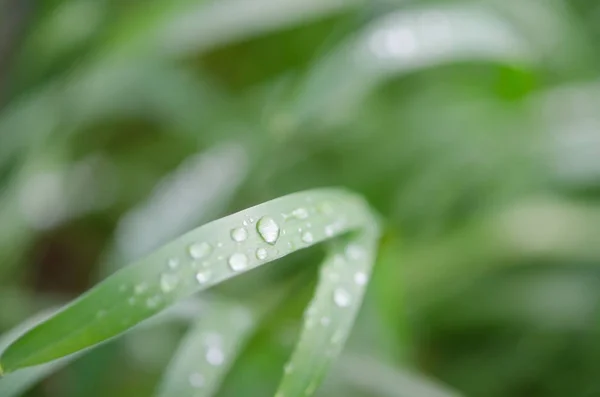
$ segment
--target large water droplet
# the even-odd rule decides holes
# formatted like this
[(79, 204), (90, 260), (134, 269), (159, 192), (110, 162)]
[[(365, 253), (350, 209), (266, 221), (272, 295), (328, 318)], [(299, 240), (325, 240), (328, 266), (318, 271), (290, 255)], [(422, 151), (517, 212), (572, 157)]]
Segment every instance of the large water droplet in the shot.
[(303, 233), (301, 238), (303, 242), (309, 244), (313, 242), (314, 240), (313, 234), (312, 233), (307, 231)]
[(223, 364), (225, 357), (223, 351), (218, 347), (209, 347), (207, 350), (206, 355), (205, 357), (207, 362), (211, 365), (215, 366), (219, 366)]
[(190, 384), (193, 388), (202, 388), (205, 384), (205, 379), (203, 375), (199, 373), (196, 372), (191, 374), (188, 379)]
[(368, 280), (368, 277), (366, 273), (361, 271), (354, 273), (354, 283), (361, 286), (366, 284)]
[(261, 260), (265, 260), (268, 256), (268, 251), (264, 248), (259, 248), (258, 250), (257, 248), (256, 255), (257, 259)]
[(228, 263), (231, 269), (236, 272), (245, 270), (247, 268), (248, 264), (248, 259), (245, 254), (241, 253), (236, 253), (232, 255), (231, 255), (228, 261)]
[(242, 242), (246, 240), (248, 236), (248, 232), (247, 232), (246, 228), (242, 227), (240, 228), (236, 228), (231, 230), (231, 237), (234, 241), (238, 242)]
[(341, 288), (336, 288), (333, 295), (333, 299), (335, 304), (339, 307), (347, 307), (350, 305), (351, 301), (351, 297), (350, 295), (345, 289)]
[(195, 243), (189, 246), (188, 250), (190, 255), (193, 259), (199, 259), (203, 258), (207, 256), (211, 253), (212, 249), (212, 248), (208, 243), (204, 242), (198, 242), (200, 243)]
[(272, 245), (276, 243), (279, 237), (280, 233), (280, 228), (276, 221), (272, 218), (268, 216), (264, 216), (258, 221), (257, 226), (257, 230), (262, 239), (267, 243)]
[(161, 289), (164, 293), (168, 293), (175, 289), (176, 288), (178, 283), (179, 283), (179, 277), (175, 274), (169, 273), (165, 273), (161, 275), (160, 281), (160, 285)]
[(293, 209), (292, 215), (298, 219), (306, 219), (309, 215), (308, 211), (304, 208), (301, 207), (294, 210)]
[(208, 282), (210, 278), (210, 271), (206, 270), (207, 271), (204, 271), (197, 273), (195, 277), (197, 281), (200, 285), (202, 285)]

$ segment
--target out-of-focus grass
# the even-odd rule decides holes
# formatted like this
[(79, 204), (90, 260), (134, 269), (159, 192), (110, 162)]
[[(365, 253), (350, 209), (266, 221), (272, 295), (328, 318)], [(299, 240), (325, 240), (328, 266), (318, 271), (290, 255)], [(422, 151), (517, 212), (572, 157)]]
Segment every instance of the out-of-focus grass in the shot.
[[(55, 0), (42, 2), (3, 0), (0, 7), (0, 331), (8, 330), (40, 310), (69, 300), (124, 263), (206, 221), (297, 190), (340, 184), (362, 194), (380, 214), (384, 230), (378, 263), (348, 349), (351, 356), (333, 371), (320, 393), (330, 396), (384, 396), (399, 385), (386, 385), (394, 372), (419, 373), (411, 397), (448, 389), (466, 396), (592, 396), (599, 393), (600, 340), (598, 323), (600, 236), (598, 197), (600, 190), (600, 93), (598, 82), (600, 7), (592, 0), (371, 1), (231, 0)], [(170, 323), (95, 349), (29, 391), (30, 396), (151, 396), (185, 327)], [(298, 287), (262, 322), (217, 395), (258, 396), (273, 390), (295, 340), (303, 308), (314, 286), (309, 281)], [(313, 281), (317, 252), (309, 251), (224, 285), (215, 292), (234, 300), (246, 300), (259, 290), (279, 287), (294, 277)], [(368, 370), (377, 372), (383, 385), (378, 389), (350, 375)], [(161, 232), (143, 226), (156, 218), (165, 224)], [(429, 390), (421, 375), (446, 385)]]

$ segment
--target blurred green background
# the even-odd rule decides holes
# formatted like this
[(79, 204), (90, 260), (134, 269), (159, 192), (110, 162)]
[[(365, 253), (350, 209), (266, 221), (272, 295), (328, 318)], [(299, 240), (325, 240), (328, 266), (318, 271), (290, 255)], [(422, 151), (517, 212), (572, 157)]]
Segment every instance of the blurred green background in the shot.
[[(600, 123), (600, 4), (595, 0), (481, 0), (477, 1), (355, 0), (0, 0), (0, 331), (8, 330), (41, 310), (69, 301), (115, 270), (190, 229), (230, 213), (288, 193), (321, 186), (344, 186), (365, 196), (381, 218), (384, 231), (375, 273), (349, 345), (317, 395), (323, 396), (379, 396), (600, 397)], [(214, 293), (241, 301), (287, 296), (268, 315), (227, 378), (219, 396), (266, 396), (272, 393), (294, 343), (303, 309), (310, 298), (321, 253), (310, 249), (218, 287)], [(180, 319), (132, 333), (92, 351), (35, 386), (26, 396), (150, 396), (194, 313)]]

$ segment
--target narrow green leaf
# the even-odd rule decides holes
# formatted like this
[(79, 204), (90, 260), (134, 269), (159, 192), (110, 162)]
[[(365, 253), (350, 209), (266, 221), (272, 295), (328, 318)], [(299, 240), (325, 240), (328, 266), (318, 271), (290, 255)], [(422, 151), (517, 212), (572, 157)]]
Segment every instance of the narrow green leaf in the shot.
[[(12, 397), (19, 396), (46, 376), (67, 364), (74, 357), (67, 357), (53, 362), (25, 369), (21, 371), (4, 376), (2, 367), (0, 365), (0, 396), (5, 397)], [(50, 310), (34, 316), (20, 325), (0, 337), (0, 351), (2, 351), (14, 340), (28, 329), (46, 319), (55, 310)]]
[(283, 377), (275, 397), (310, 396), (315, 392), (331, 363), (339, 354), (346, 340), (360, 306), (376, 253), (376, 231), (373, 225), (368, 225), (363, 231), (345, 240), (334, 241), (321, 269), (315, 296), (306, 311), (301, 337), (290, 360), (284, 369)]
[(377, 227), (369, 209), (363, 200), (355, 195), (340, 189), (319, 189), (286, 196), (248, 209), (202, 226), (168, 244), (142, 260), (116, 273), (61, 312), (21, 337), (5, 351), (0, 360), (7, 371), (43, 363), (87, 348), (116, 336), (174, 303), (211, 286), (293, 252), (349, 232), (356, 232), (347, 238), (333, 243), (324, 265), (314, 300), (307, 312), (303, 333), (279, 388), (280, 395), (292, 396), (313, 392), (330, 362), (340, 350), (359, 307), (372, 265), (377, 235)]
[(422, 7), (395, 12), (379, 18), (349, 40), (320, 64), (313, 69), (299, 93), (292, 113), (301, 120), (320, 115), (331, 117), (331, 110), (344, 114), (343, 110), (356, 105), (374, 87), (383, 80), (392, 76), (451, 62), (481, 60), (513, 64), (530, 64), (535, 56), (529, 51), (527, 42), (508, 22), (502, 19), (488, 7), (471, 5), (448, 6)]
[(211, 396), (217, 391), (226, 373), (238, 354), (255, 325), (255, 320), (251, 311), (243, 306), (227, 302), (211, 302), (207, 310), (187, 334), (170, 364), (158, 392), (158, 397), (194, 397)]

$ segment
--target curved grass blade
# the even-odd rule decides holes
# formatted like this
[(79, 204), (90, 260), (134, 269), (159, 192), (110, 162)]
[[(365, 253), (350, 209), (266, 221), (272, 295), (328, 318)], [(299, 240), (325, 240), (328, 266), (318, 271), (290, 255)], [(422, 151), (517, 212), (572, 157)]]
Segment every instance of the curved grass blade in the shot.
[(314, 69), (299, 92), (293, 112), (300, 120), (330, 113), (331, 108), (337, 112), (355, 105), (374, 87), (383, 80), (392, 76), (451, 62), (480, 60), (513, 64), (530, 64), (534, 59), (526, 41), (508, 22), (502, 19), (488, 7), (469, 5), (458, 5), (415, 8), (388, 14), (373, 22)]
[[(67, 357), (53, 362), (25, 369), (15, 373), (10, 374), (0, 379), (0, 396), (5, 397), (12, 397), (19, 396), (48, 375), (64, 366), (75, 357)], [(28, 329), (49, 317), (56, 310), (50, 310), (34, 316), (17, 327), (0, 337), (0, 352), (4, 350), (7, 346)], [(0, 368), (0, 376), (3, 375)]]
[(158, 392), (158, 397), (194, 397), (211, 396), (217, 391), (224, 377), (255, 325), (254, 316), (249, 309), (236, 304), (221, 302), (217, 303), (213, 302), (198, 322), (188, 332), (178, 351), (168, 367), (167, 372)]
[(315, 392), (331, 363), (339, 354), (347, 338), (361, 303), (367, 282), (370, 276), (372, 263), (375, 261), (377, 228), (374, 223), (370, 223), (360, 232), (348, 238), (333, 242), (321, 268), (318, 285), (313, 299), (306, 311), (303, 327), (300, 339), (290, 360), (285, 366), (283, 377), (275, 397), (310, 396)]
[[(341, 348), (359, 306), (370, 271), (377, 235), (377, 227), (367, 204), (355, 195), (340, 189), (319, 189), (282, 197), (207, 224), (181, 237), (142, 260), (116, 273), (52, 318), (25, 334), (6, 350), (0, 360), (6, 372), (42, 363), (68, 355), (112, 338), (187, 296), (295, 251), (352, 231), (360, 232), (349, 240), (335, 244), (323, 268), (315, 299), (308, 312), (303, 335), (290, 362), (295, 369), (286, 373), (279, 390), (286, 395), (296, 395), (314, 390), (330, 362)], [(318, 322), (327, 330), (323, 332), (315, 328), (316, 316), (320, 316)], [(327, 355), (320, 354), (327, 345)]]

